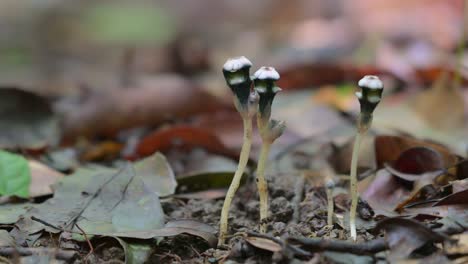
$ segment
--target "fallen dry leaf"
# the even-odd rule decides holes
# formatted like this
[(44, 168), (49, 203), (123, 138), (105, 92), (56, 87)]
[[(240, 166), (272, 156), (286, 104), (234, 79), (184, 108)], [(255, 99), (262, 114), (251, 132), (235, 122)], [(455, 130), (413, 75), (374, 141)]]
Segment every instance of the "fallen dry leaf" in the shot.
[(33, 160), (29, 160), (28, 163), (30, 168), (31, 174), (31, 178), (32, 178), (29, 190), (30, 197), (36, 197), (53, 194), (53, 190), (52, 186), (60, 179), (65, 176), (65, 175), (37, 161)]
[(64, 134), (69, 140), (79, 136), (112, 135), (122, 129), (145, 125), (153, 125), (160, 124), (166, 120), (173, 118), (181, 118), (193, 115), (197, 113), (214, 111), (225, 107), (213, 96), (182, 77), (174, 76), (160, 76), (139, 87), (118, 90), (118, 92), (93, 94), (78, 104), (58, 104), (57, 109), (64, 117)]
[(405, 259), (412, 253), (427, 243), (440, 242), (444, 241), (446, 237), (436, 233), (419, 222), (413, 220), (398, 218), (389, 218), (379, 222), (376, 227), (376, 230), (385, 230), (385, 238), (390, 248), (390, 255), (389, 257), (392, 262), (401, 259)]
[(142, 157), (148, 156), (157, 151), (166, 152), (173, 148), (185, 150), (190, 150), (197, 147), (202, 148), (210, 152), (223, 155), (232, 156), (238, 156), (227, 148), (219, 138), (208, 129), (186, 125), (177, 125), (171, 127), (160, 129), (144, 137), (138, 145), (136, 151), (139, 156)]
[(381, 135), (376, 137), (375, 142), (375, 147), (376, 159), (378, 168), (382, 168), (386, 162), (390, 162), (394, 161), (406, 150), (415, 147), (427, 147), (436, 150), (442, 156), (444, 167), (448, 167), (454, 164), (457, 160), (457, 158), (449, 149), (442, 145), (435, 143), (427, 141), (420, 140), (409, 137), (399, 136), (395, 136)]
[(431, 88), (418, 95), (410, 104), (418, 115), (419, 114), (429, 125), (442, 131), (462, 130), (465, 126), (465, 105), (463, 97), (459, 87), (455, 87), (453, 83), (449, 79), (447, 73), (441, 75), (437, 81), (433, 84)]
[(265, 238), (248, 236), (245, 239), (248, 243), (257, 248), (265, 250), (272, 252), (278, 252), (282, 250), (282, 246), (275, 242), (270, 239)]

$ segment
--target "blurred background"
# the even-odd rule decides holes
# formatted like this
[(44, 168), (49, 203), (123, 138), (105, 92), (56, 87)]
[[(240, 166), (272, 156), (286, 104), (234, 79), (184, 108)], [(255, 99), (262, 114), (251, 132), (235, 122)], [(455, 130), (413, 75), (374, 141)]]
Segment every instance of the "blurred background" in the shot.
[[(358, 106), (352, 92), (356, 81), (365, 74), (378, 74), (383, 77), (389, 92), (402, 91), (412, 93), (426, 89), (445, 73), (449, 81), (456, 80), (460, 87), (464, 85), (466, 66), (460, 66), (465, 59), (463, 33), (467, 31), (464, 25), (463, 1), (385, 0), (303, 0), (281, 1), (178, 0), (164, 1), (135, 0), (131, 1), (3, 0), (0, 4), (0, 85), (31, 91), (52, 100), (54, 112), (60, 116), (64, 138), (105, 135), (141, 125), (159, 125), (167, 121), (185, 119), (199, 113), (228, 108), (232, 110), (230, 90), (225, 87), (220, 70), (227, 57), (245, 55), (254, 62), (253, 70), (263, 65), (270, 65), (277, 68), (283, 77), (280, 83), (286, 94), (292, 91), (310, 91), (296, 97), (309, 98), (344, 112), (356, 113)], [(461, 108), (446, 110), (457, 116), (456, 125), (464, 124), (465, 109), (463, 103)], [(459, 89), (453, 97), (464, 102), (466, 92)], [(441, 127), (437, 120), (433, 127)], [(236, 140), (229, 145), (238, 146)], [(294, 133), (303, 136), (309, 133)]]

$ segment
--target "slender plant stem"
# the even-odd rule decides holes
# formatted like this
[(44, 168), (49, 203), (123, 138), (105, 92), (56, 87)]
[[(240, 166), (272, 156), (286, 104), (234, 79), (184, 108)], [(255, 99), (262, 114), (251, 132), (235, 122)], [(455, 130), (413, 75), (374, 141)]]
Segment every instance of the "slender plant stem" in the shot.
[(356, 135), (354, 144), (353, 149), (351, 165), (350, 186), (350, 190), (352, 197), (350, 212), (350, 220), (349, 218), (351, 236), (354, 241), (356, 241), (357, 237), (355, 220), (356, 216), (357, 204), (358, 200), (357, 185), (357, 168), (359, 156), (359, 151), (361, 143), (361, 139), (366, 132), (362, 130), (358, 130), (358, 132)]
[(239, 160), (238, 166), (225, 198), (221, 214), (218, 247), (224, 244), (227, 233), (228, 225), (228, 218), (231, 204), (233, 199), (236, 192), (239, 187), (242, 176), (243, 175), (249, 158), (251, 146), (252, 138), (252, 122), (251, 118), (243, 117), (244, 134), (243, 143)]
[(295, 184), (294, 191), (294, 197), (292, 201), (293, 207), (294, 209), (292, 221), (294, 223), (298, 223), (300, 219), (300, 203), (302, 202), (303, 198), (304, 187), (305, 181), (306, 176), (304, 171), (303, 170), (300, 174), (300, 175)]
[(265, 171), (266, 163), (268, 159), (271, 144), (268, 140), (264, 140), (262, 145), (259, 159), (257, 169), (256, 175), (257, 179), (256, 180), (259, 193), (260, 203), (260, 232), (265, 234), (266, 230), (266, 225), (265, 221), (268, 216), (268, 190), (267, 183), (265, 177)]
[(328, 207), (327, 214), (327, 225), (331, 226), (332, 224), (333, 226), (333, 215), (334, 209), (333, 192), (333, 188), (328, 188), (326, 189), (327, 199), (327, 204), (328, 202), (327, 209)]

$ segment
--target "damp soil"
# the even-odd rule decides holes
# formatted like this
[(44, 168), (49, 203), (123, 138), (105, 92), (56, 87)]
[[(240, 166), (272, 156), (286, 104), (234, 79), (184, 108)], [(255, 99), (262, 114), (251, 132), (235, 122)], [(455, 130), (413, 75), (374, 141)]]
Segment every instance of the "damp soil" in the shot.
[[(219, 263), (223, 261), (227, 263), (289, 263), (290, 259), (284, 256), (253, 247), (243, 239), (247, 232), (258, 232), (259, 226), (259, 207), (257, 191), (254, 183), (250, 178), (238, 191), (232, 205), (229, 220), (229, 236), (226, 248), (220, 249), (209, 248), (202, 240), (188, 236), (169, 238), (164, 239), (158, 247), (158, 252), (154, 253), (150, 259), (152, 263)], [(348, 233), (339, 223), (335, 223), (333, 227), (327, 226), (327, 200), (324, 186), (316, 186), (306, 181), (303, 187), (302, 198), (298, 204), (294, 204), (295, 190), (294, 186), (298, 176), (294, 175), (276, 175), (269, 178), (270, 217), (267, 223), (267, 234), (279, 237), (323, 237), (339, 239), (348, 239)], [(194, 219), (218, 228), (221, 211), (224, 199), (214, 200), (192, 199), (171, 199), (163, 202), (163, 206), (169, 220), (174, 219)], [(347, 196), (338, 196), (335, 200), (336, 205), (335, 210), (336, 215), (343, 214), (349, 200)], [(372, 239), (372, 235), (368, 233), (362, 233), (360, 239), (366, 240)], [(299, 216), (294, 220), (294, 207), (299, 208)]]

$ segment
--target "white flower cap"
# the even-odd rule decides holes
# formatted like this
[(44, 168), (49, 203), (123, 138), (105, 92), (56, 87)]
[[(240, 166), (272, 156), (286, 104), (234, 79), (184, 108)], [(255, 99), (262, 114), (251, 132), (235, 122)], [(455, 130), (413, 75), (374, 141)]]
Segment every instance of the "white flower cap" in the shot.
[(223, 67), (224, 70), (227, 71), (231, 72), (235, 72), (245, 67), (250, 67), (253, 65), (252, 64), (245, 56), (241, 56), (239, 57), (231, 58), (227, 60)]
[(280, 76), (278, 72), (272, 67), (262, 67), (256, 71), (254, 75), (255, 79), (262, 80), (275, 80), (275, 81), (280, 79)]
[(383, 84), (381, 80), (380, 80), (378, 76), (371, 75), (367, 75), (363, 77), (358, 83), (359, 86), (365, 88), (378, 90), (383, 89)]

